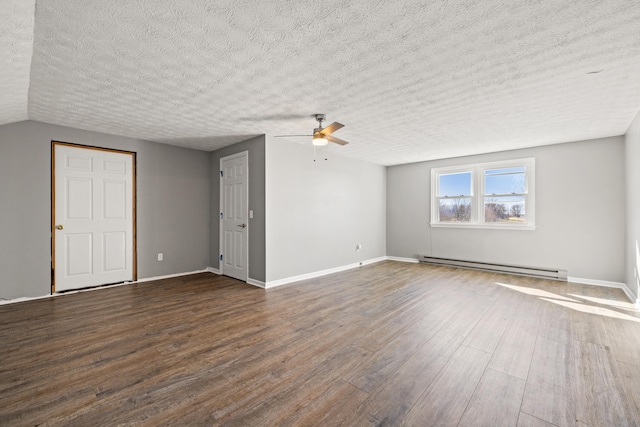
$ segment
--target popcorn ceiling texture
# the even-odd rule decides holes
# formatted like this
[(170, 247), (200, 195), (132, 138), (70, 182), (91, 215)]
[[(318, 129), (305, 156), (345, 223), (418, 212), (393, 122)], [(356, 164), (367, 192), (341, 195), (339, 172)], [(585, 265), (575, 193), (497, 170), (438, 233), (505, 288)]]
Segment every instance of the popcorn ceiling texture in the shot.
[[(212, 151), (258, 134), (308, 134), (316, 124), (311, 114), (327, 113), (327, 123), (338, 121), (347, 125), (335, 135), (351, 142), (345, 147), (330, 145), (328, 149), (349, 156), (388, 165), (624, 134), (640, 107), (640, 2), (624, 0), (590, 1), (540, 0), (392, 1), (182, 0), (50, 0), (37, 2), (28, 102), (28, 119)], [(0, 123), (24, 119), (28, 81), (28, 12), (20, 10), (12, 23), (2, 25), (2, 56), (15, 45), (19, 47), (13, 59), (2, 59)], [(20, 0), (9, 2), (10, 8), (22, 9)], [(310, 144), (307, 138), (293, 138), (297, 143)], [(10, 61), (9, 74), (4, 76), (5, 62)]]
[(34, 16), (35, 0), (30, 1), (22, 0), (0, 0), (0, 125), (28, 119), (28, 97), (30, 70), (33, 44), (34, 28)]

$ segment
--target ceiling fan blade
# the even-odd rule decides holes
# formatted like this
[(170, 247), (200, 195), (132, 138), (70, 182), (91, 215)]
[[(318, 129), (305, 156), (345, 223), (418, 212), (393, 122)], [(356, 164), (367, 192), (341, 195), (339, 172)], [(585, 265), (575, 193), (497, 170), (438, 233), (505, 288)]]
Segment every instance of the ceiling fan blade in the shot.
[(310, 137), (314, 135), (312, 135), (274, 135), (274, 137)]
[(345, 145), (349, 143), (348, 142), (332, 136), (330, 135), (325, 135), (327, 140), (334, 143), (341, 145)]
[(334, 122), (321, 130), (320, 133), (325, 134), (323, 135), (328, 135), (344, 127), (344, 125), (336, 122)]

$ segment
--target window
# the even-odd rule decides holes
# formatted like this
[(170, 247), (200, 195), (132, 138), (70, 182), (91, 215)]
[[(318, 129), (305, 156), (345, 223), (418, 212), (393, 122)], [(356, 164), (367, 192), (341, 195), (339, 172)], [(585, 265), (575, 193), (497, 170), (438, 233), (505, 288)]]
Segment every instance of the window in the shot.
[(514, 229), (534, 229), (534, 180), (535, 160), (531, 158), (517, 160), (432, 169), (432, 201), (431, 225), (438, 227), (464, 227)]

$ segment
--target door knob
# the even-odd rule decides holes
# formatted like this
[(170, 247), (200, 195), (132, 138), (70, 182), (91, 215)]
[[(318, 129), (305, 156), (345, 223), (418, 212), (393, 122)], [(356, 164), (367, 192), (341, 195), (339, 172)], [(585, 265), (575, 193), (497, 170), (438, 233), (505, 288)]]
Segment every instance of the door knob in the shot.
[(58, 230), (63, 230), (64, 226), (63, 228), (63, 225), (57, 225), (55, 228)]
[(242, 223), (244, 224), (238, 225), (237, 224), (238, 227), (245, 228), (246, 226), (246, 224)]

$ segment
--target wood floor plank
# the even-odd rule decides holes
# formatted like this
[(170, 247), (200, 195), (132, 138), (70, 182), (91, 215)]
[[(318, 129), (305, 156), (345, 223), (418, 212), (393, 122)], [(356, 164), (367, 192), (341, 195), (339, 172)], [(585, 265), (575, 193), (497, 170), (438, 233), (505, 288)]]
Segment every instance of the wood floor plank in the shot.
[(593, 426), (638, 426), (626, 393), (623, 382), (619, 375), (617, 364), (608, 347), (580, 341), (574, 341), (577, 372), (576, 391), (576, 421)]
[(486, 369), (478, 385), (460, 422), (461, 426), (491, 426), (495, 427), (502, 426), (508, 427), (516, 425), (519, 416), (521, 403), (526, 381), (491, 369)]
[(403, 421), (404, 426), (423, 426), (427, 425), (450, 426), (456, 426), (460, 420), (479, 381), (490, 359), (490, 354), (464, 346), (461, 346), (451, 357), (438, 376), (431, 384), (409, 412)]
[(544, 308), (538, 330), (538, 335), (547, 338), (562, 342), (567, 342), (571, 341), (573, 335), (572, 330), (571, 308), (565, 306), (566, 302), (562, 300), (550, 299), (545, 299)]
[(575, 425), (576, 415), (575, 395), (576, 391), (576, 375), (574, 363), (574, 348), (573, 341), (562, 342), (549, 338), (538, 336), (522, 403), (522, 411), (548, 422), (562, 427)]
[(640, 370), (637, 366), (628, 364), (623, 362), (617, 362), (617, 366), (627, 394), (627, 397), (631, 406), (636, 423), (640, 424)]
[[(112, 402), (102, 408), (110, 410), (109, 423), (116, 425), (125, 425), (133, 419), (139, 422), (148, 420), (152, 418), (161, 419), (169, 418), (165, 414), (170, 414), (174, 417), (179, 417), (183, 409), (193, 399), (193, 395), (200, 389), (209, 386), (207, 377), (198, 373), (188, 373), (190, 374), (177, 375), (156, 383), (134, 391), (125, 399)], [(90, 411), (73, 419), (73, 423), (80, 425), (100, 425), (101, 421), (96, 412)]]
[(299, 410), (292, 416), (281, 424), (281, 426), (310, 426), (314, 425), (323, 426), (348, 426), (347, 421), (351, 416), (370, 395), (363, 391), (343, 380), (337, 380), (326, 391)]
[(415, 354), (438, 332), (439, 328), (433, 328), (429, 317), (398, 334), (392, 339), (388, 341), (387, 345), (371, 355), (362, 363), (352, 370), (347, 373), (344, 379), (355, 386), (368, 393), (372, 393), (391, 376)]
[(464, 337), (440, 331), (433, 336), (424, 346), (403, 365), (364, 402), (347, 420), (347, 425), (365, 426), (392, 425), (399, 425), (411, 409), (451, 357), (459, 348)]
[(524, 380), (527, 379), (535, 345), (538, 330), (544, 306), (540, 300), (536, 299), (526, 298), (519, 303), (515, 313), (512, 317), (493, 355), (488, 367), (490, 368)]
[[(391, 310), (387, 306), (383, 311), (378, 308), (366, 313), (373, 320), (371, 329), (354, 343), (359, 346), (375, 352), (389, 345), (390, 341), (403, 332), (415, 327), (416, 323), (422, 323), (428, 325), (429, 330), (440, 328), (442, 323), (449, 319), (460, 308), (449, 308), (443, 305), (434, 306), (432, 299), (436, 301), (447, 300), (447, 298), (456, 299), (453, 295), (457, 292), (455, 288), (434, 286), (427, 285), (423, 287), (419, 298), (415, 297), (411, 303), (402, 302), (398, 309)], [(465, 297), (465, 294), (460, 292), (459, 297)]]
[[(341, 357), (345, 354), (359, 354), (357, 359), (344, 361), (344, 369), (352, 368), (368, 355), (366, 351), (353, 346), (335, 345), (343, 336), (345, 339), (353, 334), (348, 329), (340, 332), (327, 328), (325, 337), (304, 334), (299, 331), (300, 341), (279, 348), (274, 352), (252, 360), (247, 364), (233, 365), (223, 373), (234, 385), (219, 393), (214, 402), (203, 402), (204, 407), (215, 411), (215, 415), (217, 419), (239, 418), (248, 412), (255, 411), (256, 400), (265, 400), (266, 396), (270, 396), (283, 390), (290, 390), (292, 384), (306, 383), (310, 381), (309, 376), (312, 372), (321, 378), (332, 377), (325, 373), (319, 373), (322, 367), (327, 367), (327, 361)], [(270, 402), (270, 406), (262, 407), (263, 412), (275, 405)]]
[(493, 292), (489, 295), (476, 295), (474, 298), (474, 303), (466, 305), (464, 310), (460, 310), (456, 315), (451, 317), (449, 321), (443, 326), (443, 330), (447, 332), (456, 334), (467, 337), (482, 318), (491, 308), (498, 297), (497, 293), (498, 289), (489, 287)]
[(464, 345), (487, 352), (493, 353), (498, 345), (512, 317), (523, 298), (522, 294), (515, 292), (509, 292), (505, 291), (495, 302), (482, 318), (475, 326), (473, 330), (464, 341)]
[(13, 426), (32, 424), (32, 419), (44, 420), (68, 417), (86, 407), (95, 403), (96, 397), (92, 390), (91, 386), (80, 386), (73, 384), (69, 391), (65, 391), (54, 394), (48, 394), (42, 397), (38, 397), (37, 401), (28, 403), (28, 415), (23, 406), (16, 407), (15, 405), (7, 406), (2, 405), (0, 416), (0, 425)]
[(572, 310), (571, 315), (573, 339), (581, 341), (606, 346), (610, 346), (611, 344), (606, 328), (602, 321), (597, 314), (588, 313)]
[[(362, 359), (366, 357), (367, 351), (355, 346), (350, 346), (320, 364), (310, 366), (301, 375), (286, 383), (281, 383), (283, 387), (275, 387), (271, 389), (268, 397), (246, 409), (230, 414), (236, 419), (241, 420), (250, 425), (281, 425), (298, 411), (317, 399), (331, 388), (333, 383), (340, 378), (345, 371), (360, 363)], [(300, 393), (299, 390), (306, 390), (306, 393)]]
[(640, 367), (640, 351), (637, 350), (640, 348), (640, 319), (634, 321), (604, 317), (602, 320), (607, 330), (610, 342), (611, 349), (616, 360)]
[(558, 427), (558, 426), (539, 419), (531, 415), (521, 412), (518, 420), (517, 427)]

